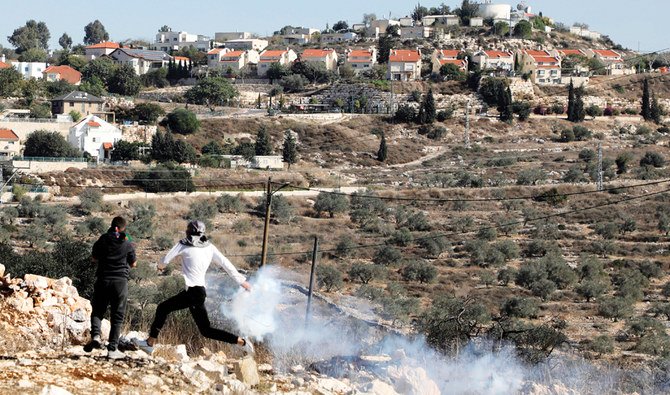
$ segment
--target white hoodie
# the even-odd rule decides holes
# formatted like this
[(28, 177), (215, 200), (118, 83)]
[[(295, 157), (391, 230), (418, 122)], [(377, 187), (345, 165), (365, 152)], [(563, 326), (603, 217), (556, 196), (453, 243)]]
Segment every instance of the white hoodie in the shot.
[(162, 260), (163, 265), (168, 265), (176, 256), (181, 256), (183, 261), (182, 270), (185, 281), (186, 287), (200, 286), (205, 287), (206, 285), (205, 275), (212, 261), (214, 261), (221, 266), (240, 286), (247, 280), (243, 275), (239, 273), (232, 263), (212, 244), (202, 247), (198, 247), (188, 246), (178, 242), (168, 253)]

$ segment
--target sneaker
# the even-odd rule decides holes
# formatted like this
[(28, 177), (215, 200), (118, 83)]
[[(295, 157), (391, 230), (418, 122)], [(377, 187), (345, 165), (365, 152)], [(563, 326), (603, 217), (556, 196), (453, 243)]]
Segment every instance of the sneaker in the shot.
[(248, 337), (245, 337), (243, 338), (244, 344), (245, 345), (241, 346), (246, 355), (253, 355), (255, 354), (255, 350), (253, 344)]
[(92, 352), (93, 349), (101, 349), (102, 347), (102, 342), (100, 336), (95, 336), (92, 340), (83, 347), (84, 351), (88, 353)]
[(132, 338), (132, 343), (140, 349), (149, 355), (152, 355), (154, 348), (148, 344), (146, 340), (142, 340), (134, 338), (133, 340)]
[(114, 349), (116, 350), (108, 350), (107, 358), (110, 359), (115, 359), (113, 360), (122, 359), (126, 357), (126, 355), (122, 352), (121, 351)]

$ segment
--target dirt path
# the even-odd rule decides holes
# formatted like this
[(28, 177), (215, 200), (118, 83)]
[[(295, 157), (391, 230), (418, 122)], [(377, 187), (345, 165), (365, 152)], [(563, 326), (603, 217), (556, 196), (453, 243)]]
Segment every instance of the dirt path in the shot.
[(425, 148), (429, 150), (436, 150), (430, 153), (429, 154), (418, 159), (410, 162), (400, 164), (390, 165), (389, 168), (404, 168), (417, 165), (421, 165), (425, 161), (433, 159), (441, 155), (445, 151), (445, 147), (441, 146), (430, 146)]

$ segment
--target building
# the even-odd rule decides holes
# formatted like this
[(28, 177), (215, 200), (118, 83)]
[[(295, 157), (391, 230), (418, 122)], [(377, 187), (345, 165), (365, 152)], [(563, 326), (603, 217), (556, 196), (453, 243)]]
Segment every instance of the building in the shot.
[(250, 161), (239, 155), (221, 155), (221, 157), (230, 161), (231, 168), (236, 168), (240, 167), (256, 169), (273, 169), (280, 170), (284, 168), (284, 164), (282, 156), (277, 155), (269, 156), (256, 156)]
[(564, 68), (563, 60), (567, 58), (576, 58), (572, 70), (564, 70), (568, 73), (562, 73), (562, 77), (571, 76), (586, 76), (590, 73), (589, 67), (577, 61), (581, 60), (585, 60), (589, 57), (584, 50), (578, 49), (560, 49), (550, 51), (551, 55), (560, 57), (562, 62), (561, 67)]
[(96, 114), (104, 114), (105, 106), (104, 100), (96, 96), (80, 91), (74, 91), (67, 94), (52, 99), (52, 107), (51, 111), (53, 115), (64, 114), (68, 114), (72, 111), (76, 111), (85, 116)]
[(457, 66), (461, 71), (466, 72), (468, 71), (468, 61), (467, 56), (460, 60), (458, 57), (461, 51), (457, 50), (441, 49), (443, 50), (435, 50), (432, 55), (433, 73), (439, 73), (442, 66), (446, 64), (453, 64)]
[(356, 74), (369, 70), (377, 63), (377, 51), (375, 47), (370, 47), (369, 49), (361, 50), (347, 50), (346, 55), (346, 64), (352, 68)]
[(396, 26), (400, 27), (401, 26), (400, 21), (396, 20), (384, 19), (379, 19), (372, 21), (370, 24), (370, 28), (373, 30), (378, 29), (378, 33), (380, 34), (384, 34), (386, 33), (389, 26)]
[(207, 36), (195, 34), (190, 34), (184, 31), (175, 32), (171, 31), (159, 32), (156, 35), (155, 41), (151, 48), (151, 49), (166, 52), (177, 51), (183, 48), (187, 48), (191, 47), (195, 48), (199, 51), (205, 52), (210, 49), (212, 40)]
[(0, 128), (0, 161), (6, 161), (11, 159), (16, 156), (20, 156), (22, 148), (19, 137), (17, 135), (13, 130), (9, 129), (4, 129)]
[(333, 71), (337, 69), (338, 59), (338, 55), (334, 49), (306, 49), (300, 56), (300, 61), (305, 62), (320, 63), (325, 65), (326, 70)]
[(215, 35), (215, 41), (223, 43), (228, 41), (235, 40), (253, 39), (253, 34), (249, 32), (216, 32)]
[(472, 56), (473, 63), (477, 65), (479, 70), (491, 70), (501, 72), (510, 73), (514, 71), (514, 55), (510, 52), (492, 50), (488, 51), (479, 51)]
[(115, 144), (122, 139), (122, 131), (113, 125), (94, 115), (89, 115), (70, 128), (68, 136), (68, 141), (70, 145), (89, 155), (98, 161), (107, 161), (111, 159), (111, 152)]
[(587, 28), (585, 28), (581, 26), (573, 26), (571, 27), (570, 28), (570, 33), (578, 36), (592, 40), (599, 40), (603, 37), (602, 36), (599, 32), (591, 31)]
[(509, 4), (492, 4), (490, 0), (488, 0), (478, 5), (477, 14), (480, 17), (484, 19), (503, 20), (509, 21), (511, 17), (512, 10), (512, 6)]
[(421, 75), (421, 69), (422, 63), (420, 50), (398, 50), (392, 49), (390, 51), (387, 78), (394, 81), (412, 81), (420, 79)]
[(119, 48), (110, 54), (109, 56), (115, 63), (123, 65), (124, 64), (130, 65), (138, 75), (142, 75), (152, 70), (163, 67), (167, 67), (171, 58), (168, 54), (162, 51), (146, 50), (123, 48)]
[(260, 59), (260, 56), (258, 52), (254, 50), (248, 50), (246, 51), (233, 51), (229, 52), (222, 56), (217, 66), (218, 67), (225, 71), (230, 70), (234, 72), (238, 72), (250, 64), (257, 65)]
[(12, 67), (12, 66), (9, 62), (8, 64), (4, 54), (0, 54), (0, 70)]
[(400, 38), (403, 40), (419, 39), (423, 39), (431, 37), (433, 33), (433, 28), (429, 26), (413, 26), (411, 27), (401, 27), (400, 32)]
[(552, 56), (551, 52), (540, 50), (524, 50), (518, 54), (519, 63), (523, 74), (528, 73), (532, 82), (539, 85), (562, 84), (561, 73), (561, 58), (558, 56)]
[(596, 50), (588, 49), (584, 51), (589, 58), (595, 58), (601, 62), (605, 66), (606, 74), (609, 75), (627, 75), (635, 73), (635, 69), (631, 67), (626, 66), (622, 54), (619, 53), (613, 50)]
[(225, 47), (234, 50), (254, 50), (260, 52), (264, 50), (268, 47), (269, 43), (267, 40), (257, 39), (239, 39), (235, 40), (230, 40), (225, 43)]
[(277, 63), (283, 66), (289, 67), (298, 57), (295, 51), (288, 49), (282, 50), (266, 50), (261, 53), (257, 69), (257, 74), (262, 77), (266, 76), (268, 71), (270, 67), (273, 63)]
[(120, 44), (115, 42), (101, 42), (101, 43), (90, 45), (85, 47), (85, 56), (88, 61), (104, 56), (110, 55), (114, 51), (119, 48), (120, 48)]
[(30, 62), (10, 61), (11, 65), (22, 75), (24, 79), (32, 79), (30, 78), (39, 79), (43, 79), (43, 73), (47, 67), (46, 63), (42, 62)]
[(327, 44), (356, 41), (358, 38), (358, 34), (351, 32), (344, 33), (333, 33), (321, 34), (320, 39), (322, 44)]
[(471, 18), (470, 19), (470, 27), (483, 27), (484, 23), (484, 19), (481, 17), (473, 17)]
[(432, 26), (436, 25), (449, 26), (460, 26), (460, 17), (456, 15), (430, 15), (422, 17), (422, 22), (423, 26)]
[(208, 67), (215, 68), (219, 67), (219, 63), (224, 55), (233, 51), (228, 48), (214, 48), (207, 53)]
[(401, 27), (409, 27), (414, 26), (414, 20), (413, 18), (409, 16), (404, 16), (406, 17), (402, 17), (399, 19), (399, 23)]
[(71, 67), (66, 65), (60, 66), (49, 66), (43, 73), (44, 78), (46, 81), (53, 82), (63, 80), (70, 84), (75, 85), (79, 85), (81, 82), (82, 74), (78, 71)]

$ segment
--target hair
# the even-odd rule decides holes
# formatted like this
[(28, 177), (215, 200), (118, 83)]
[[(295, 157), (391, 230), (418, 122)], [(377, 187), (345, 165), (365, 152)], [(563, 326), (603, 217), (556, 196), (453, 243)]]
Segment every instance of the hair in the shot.
[(116, 217), (112, 219), (111, 226), (113, 228), (118, 228), (118, 230), (122, 230), (126, 228), (127, 224), (127, 222), (123, 217), (119, 216)]

